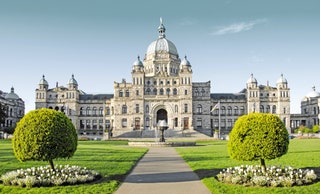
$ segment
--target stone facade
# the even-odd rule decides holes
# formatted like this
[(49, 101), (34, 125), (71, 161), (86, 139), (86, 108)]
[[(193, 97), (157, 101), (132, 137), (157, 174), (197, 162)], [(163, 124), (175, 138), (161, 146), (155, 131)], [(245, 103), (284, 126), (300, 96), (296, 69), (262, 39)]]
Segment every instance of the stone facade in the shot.
[[(16, 125), (24, 115), (25, 111), (25, 105), (23, 100), (14, 92), (14, 88), (12, 86), (10, 93), (7, 93), (0, 90), (0, 102), (3, 107), (4, 105), (6, 116), (7, 116), (4, 123), (2, 125), (0, 122), (0, 129), (7, 127), (13, 127), (13, 129)], [(4, 136), (3, 132), (4, 131), (0, 130), (0, 138), (3, 138)]]
[(301, 114), (293, 114), (291, 117), (291, 126), (289, 126), (293, 129), (300, 128), (298, 127), (302, 125), (311, 128), (315, 125), (319, 125), (320, 115), (320, 109), (319, 111), (320, 103), (320, 93), (316, 91), (316, 87), (312, 87), (312, 91), (310, 92), (305, 96), (303, 98), (301, 102)]
[[(114, 82), (114, 94), (102, 94), (96, 95), (88, 94), (78, 89), (78, 84), (73, 75), (70, 80), (67, 87), (59, 86), (49, 89), (49, 84), (43, 76), (36, 91), (36, 109), (46, 107), (62, 111), (66, 113), (78, 129), (79, 135), (99, 139), (106, 134), (116, 137), (129, 136), (135, 134), (143, 134), (156, 129), (159, 120), (165, 120), (172, 134), (176, 131), (198, 131), (211, 136), (214, 128), (220, 129), (221, 135), (226, 136), (231, 130), (237, 118), (242, 115), (251, 112), (270, 112), (278, 115), (289, 127), (290, 115), (290, 95), (287, 80), (281, 75), (276, 87), (264, 86), (258, 86), (256, 79), (251, 75), (244, 90), (238, 93), (231, 93), (219, 94), (211, 93), (211, 82), (192, 82), (193, 73), (191, 65), (186, 56), (181, 60), (174, 44), (165, 37), (165, 28), (161, 21), (158, 31), (159, 37), (149, 45), (142, 62), (139, 56), (133, 64), (131, 73), (132, 81), (128, 82), (124, 79), (120, 82)], [(220, 109), (212, 110), (216, 103), (220, 103)]]

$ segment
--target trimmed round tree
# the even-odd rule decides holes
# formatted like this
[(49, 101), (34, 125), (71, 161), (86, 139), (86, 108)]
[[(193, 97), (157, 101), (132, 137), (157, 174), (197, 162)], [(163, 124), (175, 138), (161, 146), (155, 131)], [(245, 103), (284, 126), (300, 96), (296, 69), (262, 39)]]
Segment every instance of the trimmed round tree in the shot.
[(12, 140), (14, 153), (18, 160), (22, 161), (32, 160), (45, 161), (49, 161), (51, 167), (54, 171), (53, 159), (60, 158), (68, 158), (72, 157), (77, 148), (77, 133), (75, 128), (70, 119), (63, 113), (52, 109), (43, 108), (31, 111), (24, 116), (18, 123), (14, 132), (13, 138)]
[(228, 152), (231, 158), (242, 161), (249, 161), (260, 160), (262, 170), (265, 174), (266, 170), (265, 160), (274, 159), (283, 155), (287, 153), (289, 142), (289, 135), (287, 130), (285, 126), (278, 116), (272, 114), (266, 113), (250, 113), (250, 114), (241, 116), (236, 122), (229, 136), (228, 147)]

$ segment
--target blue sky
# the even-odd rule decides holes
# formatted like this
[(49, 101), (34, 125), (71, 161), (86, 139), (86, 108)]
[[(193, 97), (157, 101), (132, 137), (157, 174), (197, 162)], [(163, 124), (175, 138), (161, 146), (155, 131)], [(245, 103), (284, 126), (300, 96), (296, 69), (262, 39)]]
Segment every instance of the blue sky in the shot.
[(34, 109), (35, 91), (41, 78), (45, 75), (50, 87), (54, 87), (58, 83), (65, 86), (73, 73), (78, 82), (79, 88), (87, 93), (113, 93), (113, 81), (120, 81), (124, 78), (131, 83), (131, 67), (138, 54), (143, 57), (149, 44), (158, 37), (157, 29), (161, 16), (166, 28), (166, 37), (176, 45), (181, 59), (187, 55), (193, 69), (193, 82), (200, 82), (211, 81), (211, 93), (236, 93), (243, 89), (252, 72), (259, 84), (275, 86), (277, 81), (282, 73), (287, 80), (291, 89), (291, 113), (300, 113), (300, 100), (315, 86), (318, 92), (320, 88), (319, 69), (320, 61), (320, 2), (316, 0), (299, 0), (295, 1), (287, 0), (271, 0), (267, 1), (257, 0), (216, 0), (180, 1), (164, 0), (160, 1), (144, 0), (131, 1), (119, 0), (92, 0), (88, 1), (74, 0), (25, 0), (0, 0), (0, 90), (8, 92), (13, 85), (16, 93), (26, 102), (26, 112)]

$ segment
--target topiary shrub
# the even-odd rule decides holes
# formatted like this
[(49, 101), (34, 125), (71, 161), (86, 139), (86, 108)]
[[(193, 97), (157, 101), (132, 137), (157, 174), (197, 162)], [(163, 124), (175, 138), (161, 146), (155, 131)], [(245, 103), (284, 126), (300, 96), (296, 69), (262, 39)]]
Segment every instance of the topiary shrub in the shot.
[(262, 113), (250, 113), (250, 114), (239, 117), (234, 126), (229, 136), (228, 148), (228, 152), (231, 158), (242, 161), (249, 161), (260, 160), (262, 170), (265, 174), (266, 170), (265, 160), (274, 159), (283, 155), (287, 153), (289, 142), (289, 135), (286, 128), (283, 123), (278, 116), (272, 114)]
[(77, 134), (76, 130), (74, 126), (68, 117), (63, 113), (51, 109), (43, 108), (37, 110), (31, 111), (24, 116), (18, 123), (15, 130), (12, 141), (14, 153), (18, 160), (23, 161), (32, 160), (45, 161), (49, 161), (51, 167), (54, 171), (53, 159), (60, 158), (68, 158), (72, 157), (77, 148)]

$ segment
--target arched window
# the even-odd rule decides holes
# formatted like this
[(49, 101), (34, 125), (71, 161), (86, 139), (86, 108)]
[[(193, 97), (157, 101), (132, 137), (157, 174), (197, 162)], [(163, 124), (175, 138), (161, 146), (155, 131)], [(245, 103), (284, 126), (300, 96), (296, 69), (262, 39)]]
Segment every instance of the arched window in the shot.
[(272, 113), (275, 114), (276, 112), (276, 105), (273, 105), (272, 108)]
[(177, 89), (175, 87), (173, 90), (173, 95), (177, 95)]
[(155, 87), (153, 90), (153, 95), (157, 95), (157, 89)]
[(195, 91), (195, 96), (199, 96), (199, 92), (197, 88)]
[(164, 93), (164, 91), (162, 87), (160, 90), (160, 95), (163, 95)]
[(268, 104), (266, 107), (266, 113), (270, 113), (270, 106)]
[(89, 116), (90, 114), (90, 107), (87, 107), (86, 110), (86, 115)]
[(260, 112), (263, 113), (264, 113), (264, 106), (262, 105), (260, 105)]
[(203, 88), (201, 91), (201, 96), (205, 96), (205, 90)]
[(202, 106), (203, 105), (199, 104), (198, 103), (196, 112), (198, 113), (202, 113)]
[(226, 114), (226, 108), (223, 106), (221, 106), (221, 114), (224, 115)]
[(110, 115), (110, 108), (108, 107), (106, 107), (106, 115)]
[(149, 113), (149, 105), (146, 105), (146, 113)]
[(149, 89), (151, 88), (147, 88), (146, 91), (146, 95), (150, 95), (151, 90)]
[(103, 107), (100, 107), (99, 110), (99, 115), (102, 116), (103, 114)]
[(124, 105), (122, 107), (122, 114), (127, 114), (127, 107), (128, 106)]
[(244, 106), (241, 106), (240, 109), (240, 113), (239, 111), (240, 115), (242, 115), (244, 114)]
[(93, 107), (92, 111), (92, 115), (95, 115), (93, 116), (97, 115), (97, 108), (95, 107)]
[(166, 94), (169, 95), (170, 95), (170, 88), (167, 88), (166, 90)]
[(227, 108), (227, 113), (228, 115), (232, 115), (232, 108), (233, 107), (229, 106)]
[(236, 105), (234, 108), (234, 115), (238, 115), (239, 113), (238, 107)]
[(82, 116), (84, 112), (83, 111), (83, 107), (81, 107), (80, 110), (80, 116)]

